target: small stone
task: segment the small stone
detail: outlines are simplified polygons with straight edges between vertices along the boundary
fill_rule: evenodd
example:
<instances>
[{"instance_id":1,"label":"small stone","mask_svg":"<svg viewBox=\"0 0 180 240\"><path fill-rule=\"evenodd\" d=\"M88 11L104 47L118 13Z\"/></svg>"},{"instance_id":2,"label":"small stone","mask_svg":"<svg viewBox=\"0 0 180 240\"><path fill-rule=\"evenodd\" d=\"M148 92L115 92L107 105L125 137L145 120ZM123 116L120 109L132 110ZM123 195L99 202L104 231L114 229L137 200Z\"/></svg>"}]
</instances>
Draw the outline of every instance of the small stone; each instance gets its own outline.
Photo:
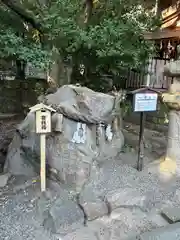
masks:
<instances>
[{"instance_id":1,"label":"small stone","mask_svg":"<svg viewBox=\"0 0 180 240\"><path fill-rule=\"evenodd\" d=\"M46 216L44 220L43 225L46 229L54 233L60 234L64 235L77 229L83 226L84 222L84 215L83 213L76 203L70 200L63 201L62 199L57 199L52 205L49 210L46 210Z\"/></svg>"},{"instance_id":2,"label":"small stone","mask_svg":"<svg viewBox=\"0 0 180 240\"><path fill-rule=\"evenodd\" d=\"M108 214L108 208L105 202L104 203L101 199L97 198L96 199L89 201L85 202L81 202L79 203L80 205L83 209L86 216L87 220L91 221Z\"/></svg>"},{"instance_id":3,"label":"small stone","mask_svg":"<svg viewBox=\"0 0 180 240\"><path fill-rule=\"evenodd\" d=\"M6 174L4 174L0 175L0 188L1 188L5 187L7 183L10 176L8 173Z\"/></svg>"},{"instance_id":4,"label":"small stone","mask_svg":"<svg viewBox=\"0 0 180 240\"><path fill-rule=\"evenodd\" d=\"M164 208L162 212L163 216L165 216L169 221L174 223L180 221L180 208L176 207L171 207L167 208Z\"/></svg>"},{"instance_id":5,"label":"small stone","mask_svg":"<svg viewBox=\"0 0 180 240\"><path fill-rule=\"evenodd\" d=\"M143 207L143 204L145 200L145 196L143 196L136 190L138 189L126 188L120 188L118 189L107 193L105 197L105 200L109 206L110 209L112 210L120 207L127 206L131 206L135 205L136 206Z\"/></svg>"}]
</instances>

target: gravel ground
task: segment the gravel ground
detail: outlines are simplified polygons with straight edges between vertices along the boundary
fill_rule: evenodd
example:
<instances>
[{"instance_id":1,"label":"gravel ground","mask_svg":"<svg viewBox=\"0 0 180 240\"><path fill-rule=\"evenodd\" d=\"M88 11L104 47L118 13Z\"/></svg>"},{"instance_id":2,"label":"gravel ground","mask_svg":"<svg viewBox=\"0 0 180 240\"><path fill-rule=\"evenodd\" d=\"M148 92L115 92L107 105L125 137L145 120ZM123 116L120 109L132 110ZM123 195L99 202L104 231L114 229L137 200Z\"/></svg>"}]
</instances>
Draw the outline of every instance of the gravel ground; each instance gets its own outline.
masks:
<instances>
[{"instance_id":1,"label":"gravel ground","mask_svg":"<svg viewBox=\"0 0 180 240\"><path fill-rule=\"evenodd\" d=\"M118 189L128 188L133 189L141 195L139 196L146 197L143 206L145 211L149 211L156 207L158 208L165 203L168 203L168 200L174 203L180 204L179 199L180 198L176 198L176 193L180 186L180 179L173 178L167 182L161 180L158 175L154 174L150 174L147 172L139 172L127 165L121 165L114 162L109 162L103 166L99 175L98 179L90 181L89 184L86 185L82 194L83 195L90 199L94 195L102 198L110 191ZM133 198L133 196L129 196L129 199Z\"/></svg>"},{"instance_id":2,"label":"gravel ground","mask_svg":"<svg viewBox=\"0 0 180 240\"><path fill-rule=\"evenodd\" d=\"M121 189L119 192L119 208L114 210L110 216L101 218L90 223L90 228L99 233L100 230L98 224L102 225L104 233L111 238L106 237L98 239L107 240L111 239L114 240L125 239L147 231L150 231L161 226L164 226L168 224L162 217L160 213L164 207L178 207L180 204L180 179L173 178L167 182L162 181L157 175L146 172L138 172L127 165L119 166L113 163L109 163L100 174L99 180L90 182L84 189L84 190L81 194L85 201L91 201L93 195L103 198L106 194L114 189L117 194L117 189ZM127 195L124 195L124 191L127 191Z\"/></svg>"},{"instance_id":3,"label":"gravel ground","mask_svg":"<svg viewBox=\"0 0 180 240\"><path fill-rule=\"evenodd\" d=\"M1 234L0 239L5 240L39 240L43 239L44 240L59 240L60 238L56 236L53 236L46 231L44 229L42 225L43 220L40 213L37 210L37 203L40 197L40 193L38 184L36 184L31 186L26 189L18 191L15 193L10 192L7 194L2 194L0 197L0 232Z\"/></svg>"},{"instance_id":4,"label":"gravel ground","mask_svg":"<svg viewBox=\"0 0 180 240\"><path fill-rule=\"evenodd\" d=\"M175 177L165 182L162 181L157 174L150 174L146 171L140 173L131 167L136 165L137 157L135 150L132 152L126 152L120 155L115 163L113 160L101 167L99 173L94 180L89 182L85 187L81 195L86 201L90 201L96 197L104 198L108 192L118 189L133 189L143 200L141 205L133 206L134 196L129 194L129 200L125 202L119 209L114 210L112 214L88 223L87 228L97 235L97 240L122 240L140 233L148 231L158 227L168 224L159 214L162 208L171 206L180 207L180 179ZM39 183L31 183L28 188L22 177L19 181L14 181L0 191L0 240L42 240L61 240L60 236L50 234L43 228L42 224L44 219L39 208L39 203L45 204L40 191ZM158 143L161 139L165 145L165 138L156 132L152 133L149 138L149 145L155 137ZM52 200L57 197L57 193L51 190L50 193L50 199ZM152 147L147 146L146 150L152 151ZM146 138L148 138L148 131L146 131ZM137 141L137 134L132 134L136 136ZM149 162L148 158L145 163Z\"/></svg>"},{"instance_id":5,"label":"gravel ground","mask_svg":"<svg viewBox=\"0 0 180 240\"><path fill-rule=\"evenodd\" d=\"M105 166L99 177L99 181L97 178L97 182L90 182L84 190L82 195L86 198L93 193L97 196L103 196L114 189L119 188L131 188L135 190L143 200L143 204L137 205L139 204L134 205L134 195L128 195L129 200L125 199L123 205L118 209L113 210L112 214L88 223L87 228L97 235L97 239L106 240L113 240L126 239L130 236L151 230L158 227L166 225L160 217L159 213L162 208L170 206L180 206L180 179L172 179L170 182L162 183L157 176L145 173L139 173L134 169L128 166L118 166L112 163ZM4 191L0 192L0 229L1 235L0 239L5 240L41 240L60 240L63 236L51 235L43 228L42 223L44 218L41 211L39 211L39 203L46 204L40 192L40 188L38 183L33 184L25 189L22 189L25 185L16 182L16 184L10 187L5 187ZM58 194L52 191L48 192L50 195L49 199L56 199Z\"/></svg>"}]
</instances>

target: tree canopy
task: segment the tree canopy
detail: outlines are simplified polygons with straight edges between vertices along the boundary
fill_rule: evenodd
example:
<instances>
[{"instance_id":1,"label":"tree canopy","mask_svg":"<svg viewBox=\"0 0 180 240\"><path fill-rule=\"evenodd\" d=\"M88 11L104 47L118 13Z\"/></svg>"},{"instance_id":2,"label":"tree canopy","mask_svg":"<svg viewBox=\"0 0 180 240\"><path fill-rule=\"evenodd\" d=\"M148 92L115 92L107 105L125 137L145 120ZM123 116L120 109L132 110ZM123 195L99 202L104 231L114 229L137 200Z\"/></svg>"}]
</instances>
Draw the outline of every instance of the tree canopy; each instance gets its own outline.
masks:
<instances>
[{"instance_id":1,"label":"tree canopy","mask_svg":"<svg viewBox=\"0 0 180 240\"><path fill-rule=\"evenodd\" d=\"M158 23L153 11L147 10L143 0L86 0L83 2L79 0L21 0L11 1L1 0L0 11L1 18L0 23L1 28L0 33L0 57L12 57L22 60L27 61L42 67L52 60L53 53L58 53L62 58L70 61L73 66L83 64L88 71L93 72L107 72L116 73L123 67L132 67L137 68L143 65L153 52L153 45L143 39L143 35L144 31L149 31L154 29Z\"/></svg>"}]
</instances>

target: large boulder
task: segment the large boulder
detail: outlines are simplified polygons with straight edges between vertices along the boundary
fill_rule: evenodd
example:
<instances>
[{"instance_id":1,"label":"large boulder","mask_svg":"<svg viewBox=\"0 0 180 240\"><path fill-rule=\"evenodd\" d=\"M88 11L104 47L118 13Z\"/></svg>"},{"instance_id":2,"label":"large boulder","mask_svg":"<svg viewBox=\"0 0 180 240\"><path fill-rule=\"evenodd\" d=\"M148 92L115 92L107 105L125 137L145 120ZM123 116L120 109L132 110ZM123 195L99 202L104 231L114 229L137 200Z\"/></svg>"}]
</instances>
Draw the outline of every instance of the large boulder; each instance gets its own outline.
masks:
<instances>
[{"instance_id":1,"label":"large boulder","mask_svg":"<svg viewBox=\"0 0 180 240\"><path fill-rule=\"evenodd\" d=\"M14 114L0 114L0 172L3 168L3 166L5 162L6 156L8 149L8 147L12 140L15 132L16 130L16 126L19 121L19 118Z\"/></svg>"},{"instance_id":2,"label":"large boulder","mask_svg":"<svg viewBox=\"0 0 180 240\"><path fill-rule=\"evenodd\" d=\"M121 96L111 96L106 94L98 93L84 87L77 87L70 85L65 85L57 90L54 94L50 94L43 97L40 101L47 105L51 105L57 111L52 116L52 132L46 136L47 141L46 148L46 157L48 169L51 176L56 177L56 179L79 192L88 179L98 172L98 165L113 158L120 152L124 142L123 136L119 122L120 118L120 106ZM25 175L32 176L39 172L40 147L39 140L39 136L35 131L35 114L30 112L22 123L17 127L15 136L9 147L5 166L5 170L15 175Z\"/></svg>"}]
</instances>

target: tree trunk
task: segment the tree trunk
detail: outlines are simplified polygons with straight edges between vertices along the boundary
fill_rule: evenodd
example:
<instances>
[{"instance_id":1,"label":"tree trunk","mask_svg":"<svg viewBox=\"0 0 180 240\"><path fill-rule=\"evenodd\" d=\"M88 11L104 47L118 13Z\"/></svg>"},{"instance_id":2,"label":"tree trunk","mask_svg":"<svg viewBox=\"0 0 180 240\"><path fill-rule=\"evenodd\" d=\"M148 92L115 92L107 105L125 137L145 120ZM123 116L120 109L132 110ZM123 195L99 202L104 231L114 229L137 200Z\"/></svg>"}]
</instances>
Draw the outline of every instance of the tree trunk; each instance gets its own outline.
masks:
<instances>
[{"instance_id":1,"label":"tree trunk","mask_svg":"<svg viewBox=\"0 0 180 240\"><path fill-rule=\"evenodd\" d=\"M51 87L58 87L59 85L59 66L57 53L56 56L54 53L53 55L53 59L52 63L49 68L48 77L48 83L50 86Z\"/></svg>"},{"instance_id":2,"label":"tree trunk","mask_svg":"<svg viewBox=\"0 0 180 240\"><path fill-rule=\"evenodd\" d=\"M44 33L44 29L42 25L40 25L42 24L38 22L31 16L30 16L26 10L14 3L14 1L8 0L8 1L6 0L2 0L0 1L15 13L24 21L31 24L33 27L33 28L37 29L42 35Z\"/></svg>"},{"instance_id":3,"label":"tree trunk","mask_svg":"<svg viewBox=\"0 0 180 240\"><path fill-rule=\"evenodd\" d=\"M19 79L24 80L25 78L25 69L26 63L24 61L20 60L16 60L16 69L17 67L16 79Z\"/></svg>"},{"instance_id":4,"label":"tree trunk","mask_svg":"<svg viewBox=\"0 0 180 240\"><path fill-rule=\"evenodd\" d=\"M50 86L57 87L59 87L66 84L70 84L71 80L72 69L71 65L67 63L67 64L63 62L62 58L61 58L60 54L56 53L54 53L53 56L53 62L51 66L50 66L48 82Z\"/></svg>"},{"instance_id":5,"label":"tree trunk","mask_svg":"<svg viewBox=\"0 0 180 240\"><path fill-rule=\"evenodd\" d=\"M67 84L70 84L71 82L72 68L70 64L68 63L63 62L62 59L59 59L59 82L60 86Z\"/></svg>"}]
</instances>

